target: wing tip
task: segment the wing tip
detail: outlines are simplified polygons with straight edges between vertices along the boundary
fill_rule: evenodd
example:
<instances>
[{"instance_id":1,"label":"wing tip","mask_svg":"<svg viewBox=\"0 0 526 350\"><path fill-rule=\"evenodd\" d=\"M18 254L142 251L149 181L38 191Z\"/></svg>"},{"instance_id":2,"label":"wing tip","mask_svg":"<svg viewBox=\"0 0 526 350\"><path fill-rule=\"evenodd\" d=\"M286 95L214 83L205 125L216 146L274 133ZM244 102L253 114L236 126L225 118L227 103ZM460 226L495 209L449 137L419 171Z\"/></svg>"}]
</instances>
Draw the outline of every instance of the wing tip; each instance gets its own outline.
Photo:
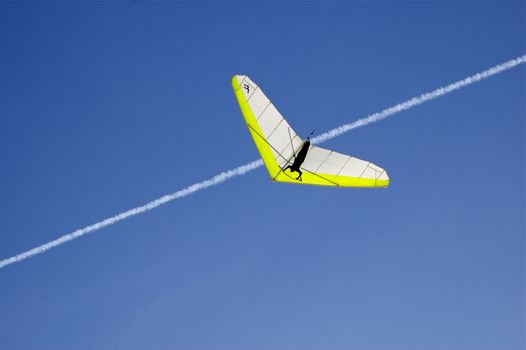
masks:
<instances>
[{"instance_id":1,"label":"wing tip","mask_svg":"<svg viewBox=\"0 0 526 350\"><path fill-rule=\"evenodd\" d=\"M234 74L231 79L232 84L236 84L239 85L242 80L246 77L246 75L238 74Z\"/></svg>"},{"instance_id":2,"label":"wing tip","mask_svg":"<svg viewBox=\"0 0 526 350\"><path fill-rule=\"evenodd\" d=\"M387 180L378 180L376 184L376 187L385 188L389 187L390 179L385 179Z\"/></svg>"},{"instance_id":3,"label":"wing tip","mask_svg":"<svg viewBox=\"0 0 526 350\"><path fill-rule=\"evenodd\" d=\"M237 75L233 75L231 79L231 83L233 88L235 89L233 90L239 89L239 84L237 79Z\"/></svg>"},{"instance_id":4,"label":"wing tip","mask_svg":"<svg viewBox=\"0 0 526 350\"><path fill-rule=\"evenodd\" d=\"M386 171L382 169L382 173L380 175L376 180L376 187L386 188L389 186L390 180L390 179Z\"/></svg>"}]
</instances>

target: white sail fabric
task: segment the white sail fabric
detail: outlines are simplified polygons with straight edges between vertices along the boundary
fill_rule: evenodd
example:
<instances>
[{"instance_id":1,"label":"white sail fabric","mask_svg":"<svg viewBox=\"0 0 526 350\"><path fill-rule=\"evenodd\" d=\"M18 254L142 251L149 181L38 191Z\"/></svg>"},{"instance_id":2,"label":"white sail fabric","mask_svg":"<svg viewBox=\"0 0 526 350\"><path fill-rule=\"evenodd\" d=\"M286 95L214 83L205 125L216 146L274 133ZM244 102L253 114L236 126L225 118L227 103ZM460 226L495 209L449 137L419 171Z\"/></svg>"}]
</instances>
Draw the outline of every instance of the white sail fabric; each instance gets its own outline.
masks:
<instances>
[{"instance_id":1,"label":"white sail fabric","mask_svg":"<svg viewBox=\"0 0 526 350\"><path fill-rule=\"evenodd\" d=\"M288 161L293 157L293 152L296 152L302 146L303 141L290 126L273 104L265 95L261 89L247 76L236 76L244 96L249 105L262 133L262 137L270 146L274 156L280 167L286 166Z\"/></svg>"},{"instance_id":2,"label":"white sail fabric","mask_svg":"<svg viewBox=\"0 0 526 350\"><path fill-rule=\"evenodd\" d=\"M389 180L385 170L369 162L353 157L325 149L315 146L311 146L304 162L301 167L304 170L312 173L351 177L358 178L365 178L377 180Z\"/></svg>"}]
</instances>

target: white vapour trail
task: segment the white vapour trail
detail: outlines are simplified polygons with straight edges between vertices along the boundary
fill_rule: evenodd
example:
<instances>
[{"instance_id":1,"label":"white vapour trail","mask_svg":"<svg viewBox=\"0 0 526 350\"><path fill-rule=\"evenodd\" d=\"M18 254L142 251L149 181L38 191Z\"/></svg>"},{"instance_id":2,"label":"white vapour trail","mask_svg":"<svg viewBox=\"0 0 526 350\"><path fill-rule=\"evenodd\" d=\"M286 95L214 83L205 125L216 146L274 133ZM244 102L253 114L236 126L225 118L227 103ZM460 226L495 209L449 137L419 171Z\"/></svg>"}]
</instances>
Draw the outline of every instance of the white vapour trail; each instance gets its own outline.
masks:
<instances>
[{"instance_id":1,"label":"white vapour trail","mask_svg":"<svg viewBox=\"0 0 526 350\"><path fill-rule=\"evenodd\" d=\"M375 113L351 123L340 126L317 136L312 139L312 143L321 143L339 136L349 131L381 120L405 110L442 96L459 89L488 78L526 62L526 54L490 68L482 72L473 75L464 79L439 88L431 92L426 93L386 109L380 112Z\"/></svg>"},{"instance_id":2,"label":"white vapour trail","mask_svg":"<svg viewBox=\"0 0 526 350\"><path fill-rule=\"evenodd\" d=\"M234 177L243 175L263 165L262 160L257 160L219 174L207 180L192 185L176 192L163 196L144 205L129 210L106 219L64 235L59 238L14 256L0 261L0 268L16 263L41 253L84 235L101 229L133 216L146 212L166 203L192 194L196 192L222 183ZM320 143L331 139L362 126L379 121L385 118L444 95L464 87L488 78L526 62L526 54L456 82L419 96L353 122L328 131L312 139L313 143Z\"/></svg>"},{"instance_id":3,"label":"white vapour trail","mask_svg":"<svg viewBox=\"0 0 526 350\"><path fill-rule=\"evenodd\" d=\"M126 211L96 223L77 230L67 234L59 238L9 258L0 261L0 268L26 259L41 253L72 240L86 234L96 231L130 217L146 212L166 203L192 194L196 192L219 184L233 177L242 175L263 165L262 160L257 160L219 174L209 179L192 185L171 194L165 195L144 205Z\"/></svg>"}]
</instances>

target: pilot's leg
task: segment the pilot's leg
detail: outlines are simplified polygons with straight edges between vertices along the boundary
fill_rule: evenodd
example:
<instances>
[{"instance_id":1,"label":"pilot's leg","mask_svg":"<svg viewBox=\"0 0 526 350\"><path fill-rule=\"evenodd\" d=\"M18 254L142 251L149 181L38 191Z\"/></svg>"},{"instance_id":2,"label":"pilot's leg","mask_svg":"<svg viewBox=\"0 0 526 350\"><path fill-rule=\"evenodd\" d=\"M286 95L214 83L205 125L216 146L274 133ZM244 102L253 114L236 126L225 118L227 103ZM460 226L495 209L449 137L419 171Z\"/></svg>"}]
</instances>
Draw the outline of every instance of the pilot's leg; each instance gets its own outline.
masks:
<instances>
[{"instance_id":1,"label":"pilot's leg","mask_svg":"<svg viewBox=\"0 0 526 350\"><path fill-rule=\"evenodd\" d=\"M302 171L298 169L297 171L299 174L299 175L296 179L300 181L301 183L302 181Z\"/></svg>"}]
</instances>

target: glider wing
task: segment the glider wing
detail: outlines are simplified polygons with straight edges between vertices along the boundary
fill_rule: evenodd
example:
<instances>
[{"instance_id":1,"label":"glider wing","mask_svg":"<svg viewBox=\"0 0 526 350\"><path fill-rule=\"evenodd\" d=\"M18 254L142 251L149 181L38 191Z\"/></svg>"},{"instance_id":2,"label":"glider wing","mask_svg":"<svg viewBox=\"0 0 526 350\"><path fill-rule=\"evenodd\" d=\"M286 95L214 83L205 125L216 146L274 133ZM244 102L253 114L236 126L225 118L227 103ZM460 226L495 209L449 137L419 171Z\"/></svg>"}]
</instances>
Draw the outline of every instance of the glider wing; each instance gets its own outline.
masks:
<instances>
[{"instance_id":1,"label":"glider wing","mask_svg":"<svg viewBox=\"0 0 526 350\"><path fill-rule=\"evenodd\" d=\"M328 186L359 187L387 187L389 179L385 170L369 162L311 145L306 157L300 168L303 173L301 182L296 179L298 174L283 169L294 162L296 155L304 143L258 86L248 76L237 75L232 78L232 85L238 102L249 130L270 176L273 181Z\"/></svg>"},{"instance_id":2,"label":"glider wing","mask_svg":"<svg viewBox=\"0 0 526 350\"><path fill-rule=\"evenodd\" d=\"M350 187L388 187L389 179L386 171L370 162L315 146L311 146L303 163L300 168L303 172L302 178L302 182L315 185L320 185ZM292 182L299 182L296 179L297 175L287 170L280 173L276 179L277 181Z\"/></svg>"}]
</instances>

